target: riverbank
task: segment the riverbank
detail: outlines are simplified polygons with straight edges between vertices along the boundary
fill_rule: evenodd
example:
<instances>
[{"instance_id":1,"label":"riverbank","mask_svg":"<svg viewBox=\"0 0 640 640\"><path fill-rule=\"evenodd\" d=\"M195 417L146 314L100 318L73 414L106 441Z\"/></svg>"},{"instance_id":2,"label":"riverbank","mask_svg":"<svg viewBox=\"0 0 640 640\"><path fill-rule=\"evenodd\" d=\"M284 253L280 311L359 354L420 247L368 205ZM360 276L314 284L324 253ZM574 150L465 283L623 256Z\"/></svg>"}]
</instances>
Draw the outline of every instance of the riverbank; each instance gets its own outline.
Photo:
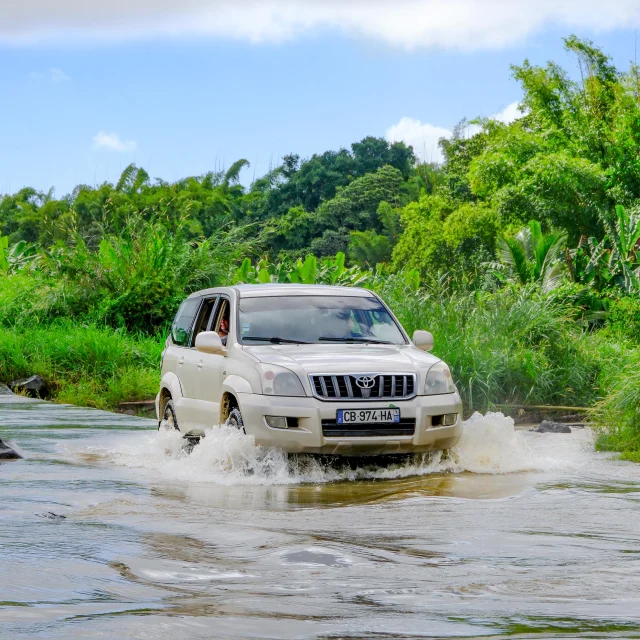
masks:
<instances>
[{"instance_id":1,"label":"riverbank","mask_svg":"<svg viewBox=\"0 0 640 640\"><path fill-rule=\"evenodd\" d=\"M49 389L49 398L55 402L111 410L116 409L120 403L147 400L154 397L158 390L160 362L164 338L131 334L122 330L68 322L60 322L50 326L31 328L0 328L0 382L8 383L13 380L39 374L45 381Z\"/></svg>"}]
</instances>

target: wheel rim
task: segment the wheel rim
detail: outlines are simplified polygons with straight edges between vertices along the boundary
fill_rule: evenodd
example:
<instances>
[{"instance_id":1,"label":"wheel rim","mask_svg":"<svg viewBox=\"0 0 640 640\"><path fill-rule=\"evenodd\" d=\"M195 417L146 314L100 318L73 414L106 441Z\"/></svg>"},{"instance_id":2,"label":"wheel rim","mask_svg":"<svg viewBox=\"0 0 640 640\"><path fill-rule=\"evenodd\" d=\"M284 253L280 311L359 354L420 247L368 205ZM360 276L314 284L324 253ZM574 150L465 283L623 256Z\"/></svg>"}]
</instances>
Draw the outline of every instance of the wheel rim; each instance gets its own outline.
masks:
<instances>
[{"instance_id":1,"label":"wheel rim","mask_svg":"<svg viewBox=\"0 0 640 640\"><path fill-rule=\"evenodd\" d=\"M226 425L233 427L246 434L246 432L242 418L241 414L235 408L228 417L226 421Z\"/></svg>"},{"instance_id":2,"label":"wheel rim","mask_svg":"<svg viewBox=\"0 0 640 640\"><path fill-rule=\"evenodd\" d=\"M170 407L171 406L166 406L164 411L163 420L161 426L162 429L166 431L172 431L176 429L176 425L175 418L173 412Z\"/></svg>"}]
</instances>

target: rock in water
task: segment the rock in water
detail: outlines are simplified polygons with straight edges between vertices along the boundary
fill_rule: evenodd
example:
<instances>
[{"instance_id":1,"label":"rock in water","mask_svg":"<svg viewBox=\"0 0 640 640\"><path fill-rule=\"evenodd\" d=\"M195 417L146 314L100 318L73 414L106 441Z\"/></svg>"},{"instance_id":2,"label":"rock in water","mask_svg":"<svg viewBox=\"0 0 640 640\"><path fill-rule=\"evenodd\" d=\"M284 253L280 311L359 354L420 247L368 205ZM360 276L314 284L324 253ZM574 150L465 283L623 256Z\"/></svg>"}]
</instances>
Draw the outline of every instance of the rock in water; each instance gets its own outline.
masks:
<instances>
[{"instance_id":1,"label":"rock in water","mask_svg":"<svg viewBox=\"0 0 640 640\"><path fill-rule=\"evenodd\" d=\"M21 459L21 456L7 445L0 439L0 460L10 460Z\"/></svg>"},{"instance_id":2,"label":"rock in water","mask_svg":"<svg viewBox=\"0 0 640 640\"><path fill-rule=\"evenodd\" d=\"M30 396L34 397L43 398L47 395L48 391L47 385L43 378L38 375L35 375L28 378L16 380L9 383L9 386L14 393L25 393Z\"/></svg>"},{"instance_id":3,"label":"rock in water","mask_svg":"<svg viewBox=\"0 0 640 640\"><path fill-rule=\"evenodd\" d=\"M45 519L54 520L62 520L66 519L66 516L54 513L55 512L45 512L47 513L42 513L34 514L37 516Z\"/></svg>"},{"instance_id":4,"label":"rock in water","mask_svg":"<svg viewBox=\"0 0 640 640\"><path fill-rule=\"evenodd\" d=\"M571 429L568 425L561 423L548 420L543 420L541 423L534 431L540 433L571 433Z\"/></svg>"}]
</instances>

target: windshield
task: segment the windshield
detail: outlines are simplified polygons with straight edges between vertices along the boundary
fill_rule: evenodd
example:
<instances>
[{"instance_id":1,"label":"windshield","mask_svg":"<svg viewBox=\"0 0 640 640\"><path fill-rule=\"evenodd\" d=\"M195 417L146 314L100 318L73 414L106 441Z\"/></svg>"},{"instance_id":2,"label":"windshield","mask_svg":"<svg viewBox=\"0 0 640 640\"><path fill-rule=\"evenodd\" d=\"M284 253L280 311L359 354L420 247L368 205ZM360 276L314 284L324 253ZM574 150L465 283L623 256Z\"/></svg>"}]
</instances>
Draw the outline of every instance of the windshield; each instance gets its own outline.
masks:
<instances>
[{"instance_id":1,"label":"windshield","mask_svg":"<svg viewBox=\"0 0 640 640\"><path fill-rule=\"evenodd\" d=\"M239 339L242 344L289 343L362 343L407 344L398 326L381 302L376 297L328 296L278 296L269 297L241 298L239 306Z\"/></svg>"}]
</instances>

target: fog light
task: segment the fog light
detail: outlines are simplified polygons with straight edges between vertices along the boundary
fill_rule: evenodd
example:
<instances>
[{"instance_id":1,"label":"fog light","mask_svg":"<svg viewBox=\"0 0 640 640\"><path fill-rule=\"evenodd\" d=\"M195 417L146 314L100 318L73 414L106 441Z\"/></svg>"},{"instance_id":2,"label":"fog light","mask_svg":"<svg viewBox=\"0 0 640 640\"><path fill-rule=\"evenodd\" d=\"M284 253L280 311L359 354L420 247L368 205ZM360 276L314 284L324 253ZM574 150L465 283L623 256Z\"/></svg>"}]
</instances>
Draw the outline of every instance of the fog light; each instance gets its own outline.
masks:
<instances>
[{"instance_id":1,"label":"fog light","mask_svg":"<svg viewBox=\"0 0 640 640\"><path fill-rule=\"evenodd\" d=\"M265 420L268 426L272 428L279 429L287 429L288 426L286 417L274 416L265 416Z\"/></svg>"},{"instance_id":2,"label":"fog light","mask_svg":"<svg viewBox=\"0 0 640 640\"><path fill-rule=\"evenodd\" d=\"M457 420L458 414L453 412L452 414L448 414L432 416L431 421L431 427L451 426L455 424Z\"/></svg>"}]
</instances>

